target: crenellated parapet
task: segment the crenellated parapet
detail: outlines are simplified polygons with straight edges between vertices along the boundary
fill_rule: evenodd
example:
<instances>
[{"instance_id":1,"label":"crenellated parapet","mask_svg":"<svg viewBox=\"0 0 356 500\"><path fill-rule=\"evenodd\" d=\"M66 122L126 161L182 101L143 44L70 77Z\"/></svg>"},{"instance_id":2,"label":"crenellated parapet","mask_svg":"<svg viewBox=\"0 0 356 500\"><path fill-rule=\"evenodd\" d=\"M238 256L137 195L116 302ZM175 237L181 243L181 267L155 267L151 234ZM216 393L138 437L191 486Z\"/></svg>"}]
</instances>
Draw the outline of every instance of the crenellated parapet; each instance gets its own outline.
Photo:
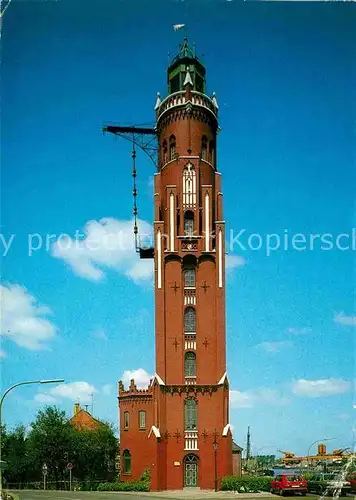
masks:
<instances>
[{"instance_id":1,"label":"crenellated parapet","mask_svg":"<svg viewBox=\"0 0 356 500\"><path fill-rule=\"evenodd\" d=\"M131 379L130 384L128 390L125 390L124 383L120 380L118 383L118 395L119 399L130 398L130 399L139 398L151 398L153 391L152 381L151 379L147 389L138 389L134 379Z\"/></svg>"}]
</instances>

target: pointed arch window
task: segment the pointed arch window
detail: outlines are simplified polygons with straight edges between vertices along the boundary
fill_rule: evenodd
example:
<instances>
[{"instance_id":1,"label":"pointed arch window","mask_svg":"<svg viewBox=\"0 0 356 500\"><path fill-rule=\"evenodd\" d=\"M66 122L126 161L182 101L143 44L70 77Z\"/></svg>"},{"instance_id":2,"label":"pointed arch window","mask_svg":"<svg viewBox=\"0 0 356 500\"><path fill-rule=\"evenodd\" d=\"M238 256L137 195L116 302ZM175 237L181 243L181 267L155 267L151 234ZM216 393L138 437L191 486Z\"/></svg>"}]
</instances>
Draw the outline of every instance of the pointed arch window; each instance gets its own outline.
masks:
<instances>
[{"instance_id":1,"label":"pointed arch window","mask_svg":"<svg viewBox=\"0 0 356 500\"><path fill-rule=\"evenodd\" d=\"M123 470L124 474L130 474L131 472L131 455L130 451L126 449L123 453Z\"/></svg>"},{"instance_id":2,"label":"pointed arch window","mask_svg":"<svg viewBox=\"0 0 356 500\"><path fill-rule=\"evenodd\" d=\"M184 316L184 329L185 333L195 333L196 331L196 312L194 308L192 307L188 307L185 309Z\"/></svg>"},{"instance_id":3,"label":"pointed arch window","mask_svg":"<svg viewBox=\"0 0 356 500\"><path fill-rule=\"evenodd\" d=\"M185 355L185 377L196 377L196 356L194 352L187 352Z\"/></svg>"},{"instance_id":4,"label":"pointed arch window","mask_svg":"<svg viewBox=\"0 0 356 500\"><path fill-rule=\"evenodd\" d=\"M197 404L196 400L192 399L187 399L185 402L184 412L185 412L184 418L185 422L185 430L196 430L197 428Z\"/></svg>"},{"instance_id":5,"label":"pointed arch window","mask_svg":"<svg viewBox=\"0 0 356 500\"><path fill-rule=\"evenodd\" d=\"M124 412L124 429L129 429L129 412Z\"/></svg>"},{"instance_id":6,"label":"pointed arch window","mask_svg":"<svg viewBox=\"0 0 356 500\"><path fill-rule=\"evenodd\" d=\"M193 236L194 234L194 213L190 211L186 211L184 215L184 235L187 236Z\"/></svg>"},{"instance_id":7,"label":"pointed arch window","mask_svg":"<svg viewBox=\"0 0 356 500\"><path fill-rule=\"evenodd\" d=\"M174 160L176 157L176 139L174 135L171 135L169 141L170 154L169 157L170 160Z\"/></svg>"},{"instance_id":8,"label":"pointed arch window","mask_svg":"<svg viewBox=\"0 0 356 500\"><path fill-rule=\"evenodd\" d=\"M162 154L163 164L166 164L168 161L168 153L167 142L168 141L164 140L162 146Z\"/></svg>"},{"instance_id":9,"label":"pointed arch window","mask_svg":"<svg viewBox=\"0 0 356 500\"><path fill-rule=\"evenodd\" d=\"M195 288L196 286L196 271L194 266L193 265L189 265L184 268L184 287L187 288Z\"/></svg>"},{"instance_id":10,"label":"pointed arch window","mask_svg":"<svg viewBox=\"0 0 356 500\"><path fill-rule=\"evenodd\" d=\"M201 146L201 157L203 160L207 160L207 138L205 135L202 137Z\"/></svg>"},{"instance_id":11,"label":"pointed arch window","mask_svg":"<svg viewBox=\"0 0 356 500\"><path fill-rule=\"evenodd\" d=\"M214 163L214 143L215 142L211 141L209 143L209 161L210 163Z\"/></svg>"},{"instance_id":12,"label":"pointed arch window","mask_svg":"<svg viewBox=\"0 0 356 500\"><path fill-rule=\"evenodd\" d=\"M196 172L192 164L188 164L183 171L183 205L186 207L192 206L194 207L196 203Z\"/></svg>"}]
</instances>

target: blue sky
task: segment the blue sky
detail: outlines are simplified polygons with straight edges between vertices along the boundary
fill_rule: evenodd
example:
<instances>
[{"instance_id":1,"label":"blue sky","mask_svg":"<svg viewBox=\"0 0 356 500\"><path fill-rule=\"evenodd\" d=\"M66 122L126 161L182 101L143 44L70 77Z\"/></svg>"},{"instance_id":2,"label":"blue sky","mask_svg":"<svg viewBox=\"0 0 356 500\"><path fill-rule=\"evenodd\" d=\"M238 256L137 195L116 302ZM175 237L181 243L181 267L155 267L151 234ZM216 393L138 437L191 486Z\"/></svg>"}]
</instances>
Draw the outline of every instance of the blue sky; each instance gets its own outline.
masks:
<instances>
[{"instance_id":1,"label":"blue sky","mask_svg":"<svg viewBox=\"0 0 356 500\"><path fill-rule=\"evenodd\" d=\"M60 388L26 387L13 392L4 403L4 418L9 427L19 422L28 425L43 404L54 402L69 413L78 397L83 405L90 402L94 392L94 416L117 423L116 382L123 376L128 381L133 370L143 385L154 371L153 293L150 268L139 262L132 248L131 229L132 198L130 143L100 134L105 121L133 124L153 123L156 92L165 95L168 54L175 55L183 33L173 31L172 24L187 23L190 38L207 67L208 93L216 92L220 112L219 167L223 177L228 252L227 311L228 370L231 387L231 421L236 442L244 446L247 426L251 425L253 451L275 452L277 447L305 454L311 441L328 437L332 449L351 445L353 421L353 380L355 376L355 254L351 234L355 225L354 68L355 52L353 36L356 27L353 5L347 2L172 1L147 1L92 0L27 1L13 0L5 14L2 37L2 169L1 184L2 324L2 390L22 379L64 377L67 383ZM124 235L125 251L115 248L94 253L86 248L66 250L55 243L61 233L73 239L77 231L98 242L117 230ZM153 164L143 153L138 155L139 212L145 229L151 221ZM326 249L317 238L313 249L295 250L290 243L296 233L328 235L334 249ZM267 234L289 236L289 249L280 248L266 256ZM241 245L232 239L242 230ZM7 253L3 244L14 234ZM29 256L28 241L34 248ZM263 247L256 250L259 237Z\"/></svg>"}]
</instances>

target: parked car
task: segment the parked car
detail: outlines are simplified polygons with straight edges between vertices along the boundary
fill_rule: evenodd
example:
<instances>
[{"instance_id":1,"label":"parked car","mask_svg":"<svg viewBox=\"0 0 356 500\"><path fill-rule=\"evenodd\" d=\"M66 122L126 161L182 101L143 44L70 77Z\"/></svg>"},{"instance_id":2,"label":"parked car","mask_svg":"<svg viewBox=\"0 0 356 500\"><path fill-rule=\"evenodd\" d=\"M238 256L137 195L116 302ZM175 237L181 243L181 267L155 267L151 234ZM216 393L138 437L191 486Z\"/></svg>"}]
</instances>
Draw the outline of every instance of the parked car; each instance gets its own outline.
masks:
<instances>
[{"instance_id":1,"label":"parked car","mask_svg":"<svg viewBox=\"0 0 356 500\"><path fill-rule=\"evenodd\" d=\"M307 492L307 483L303 476L299 474L294 474L286 473L277 475L271 482L271 493L276 493L282 496L289 492L296 493L300 493L304 496Z\"/></svg>"},{"instance_id":2,"label":"parked car","mask_svg":"<svg viewBox=\"0 0 356 500\"><path fill-rule=\"evenodd\" d=\"M346 478L346 480L350 482L351 488L351 492L356 493L356 472L351 472Z\"/></svg>"},{"instance_id":3,"label":"parked car","mask_svg":"<svg viewBox=\"0 0 356 500\"><path fill-rule=\"evenodd\" d=\"M341 496L345 496L347 493L351 492L351 485L349 481L344 480L336 473L320 473L314 475L309 479L307 483L309 492L314 492L317 494L321 495L325 493L330 493L328 494L333 495L335 491L339 490Z\"/></svg>"}]
</instances>

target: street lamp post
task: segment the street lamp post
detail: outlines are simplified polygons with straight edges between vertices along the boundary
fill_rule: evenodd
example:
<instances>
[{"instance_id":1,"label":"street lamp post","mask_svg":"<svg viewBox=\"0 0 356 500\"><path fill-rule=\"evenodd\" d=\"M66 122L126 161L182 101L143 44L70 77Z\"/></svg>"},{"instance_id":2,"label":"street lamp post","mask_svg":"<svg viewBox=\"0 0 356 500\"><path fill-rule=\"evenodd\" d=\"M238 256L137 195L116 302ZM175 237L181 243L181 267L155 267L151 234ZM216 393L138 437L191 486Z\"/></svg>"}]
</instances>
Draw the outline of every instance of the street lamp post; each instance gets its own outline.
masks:
<instances>
[{"instance_id":1,"label":"street lamp post","mask_svg":"<svg viewBox=\"0 0 356 500\"><path fill-rule=\"evenodd\" d=\"M64 382L64 379L54 379L52 380L44 380L26 381L17 383L8 388L2 396L0 400L0 500L2 500L3 496L2 494L3 490L2 483L2 468L1 464L2 458L2 454L1 450L2 444L2 408L3 402L7 394L14 389L19 386L33 384L40 384L59 383Z\"/></svg>"},{"instance_id":2,"label":"street lamp post","mask_svg":"<svg viewBox=\"0 0 356 500\"><path fill-rule=\"evenodd\" d=\"M314 444L322 442L337 439L334 437L330 438L319 439L310 444L309 449L308 447L307 458L307 466L309 470L309 462L310 450L311 448Z\"/></svg>"},{"instance_id":3,"label":"street lamp post","mask_svg":"<svg viewBox=\"0 0 356 500\"><path fill-rule=\"evenodd\" d=\"M216 428L213 434L214 438L213 444L214 454L214 489L216 493L218 491L218 487L217 468L217 455L218 445L217 438L218 434L216 430Z\"/></svg>"}]
</instances>

